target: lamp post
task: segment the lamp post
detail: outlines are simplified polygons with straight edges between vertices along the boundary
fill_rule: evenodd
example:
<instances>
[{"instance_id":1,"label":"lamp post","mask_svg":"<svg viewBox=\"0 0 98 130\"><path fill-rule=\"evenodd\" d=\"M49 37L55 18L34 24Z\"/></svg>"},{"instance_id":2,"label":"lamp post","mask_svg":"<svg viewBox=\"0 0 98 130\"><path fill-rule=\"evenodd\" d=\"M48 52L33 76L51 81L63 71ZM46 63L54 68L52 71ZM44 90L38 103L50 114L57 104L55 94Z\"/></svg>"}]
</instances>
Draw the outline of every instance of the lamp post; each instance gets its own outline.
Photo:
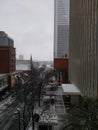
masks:
<instances>
[{"instance_id":1,"label":"lamp post","mask_svg":"<svg viewBox=\"0 0 98 130\"><path fill-rule=\"evenodd\" d=\"M19 130L21 130L21 126L20 115L20 108L17 108L17 111L13 114L17 114L18 116L18 125L19 127L18 126Z\"/></svg>"},{"instance_id":2,"label":"lamp post","mask_svg":"<svg viewBox=\"0 0 98 130\"><path fill-rule=\"evenodd\" d=\"M26 130L26 126L25 115L25 107L24 105L23 114L23 130Z\"/></svg>"},{"instance_id":3,"label":"lamp post","mask_svg":"<svg viewBox=\"0 0 98 130\"><path fill-rule=\"evenodd\" d=\"M61 81L60 77L61 79L60 74L60 70L58 73L58 81L60 86L62 84L60 83Z\"/></svg>"}]
</instances>

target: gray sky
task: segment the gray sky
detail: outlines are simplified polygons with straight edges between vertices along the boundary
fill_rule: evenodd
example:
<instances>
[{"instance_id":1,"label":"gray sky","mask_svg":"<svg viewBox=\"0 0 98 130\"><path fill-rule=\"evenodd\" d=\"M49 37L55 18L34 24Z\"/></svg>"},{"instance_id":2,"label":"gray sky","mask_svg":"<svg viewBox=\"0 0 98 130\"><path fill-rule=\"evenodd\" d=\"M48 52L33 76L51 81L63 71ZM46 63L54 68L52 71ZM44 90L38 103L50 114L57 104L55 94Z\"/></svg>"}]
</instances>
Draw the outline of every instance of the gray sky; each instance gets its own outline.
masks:
<instances>
[{"instance_id":1,"label":"gray sky","mask_svg":"<svg viewBox=\"0 0 98 130\"><path fill-rule=\"evenodd\" d=\"M35 60L52 60L53 58L53 34L54 14L54 0L0 0L0 30L2 30L6 32L10 37L14 39L14 44L16 48L17 58L19 54L23 54L25 59L29 59L30 58L30 54L32 54L32 58Z\"/></svg>"}]
</instances>

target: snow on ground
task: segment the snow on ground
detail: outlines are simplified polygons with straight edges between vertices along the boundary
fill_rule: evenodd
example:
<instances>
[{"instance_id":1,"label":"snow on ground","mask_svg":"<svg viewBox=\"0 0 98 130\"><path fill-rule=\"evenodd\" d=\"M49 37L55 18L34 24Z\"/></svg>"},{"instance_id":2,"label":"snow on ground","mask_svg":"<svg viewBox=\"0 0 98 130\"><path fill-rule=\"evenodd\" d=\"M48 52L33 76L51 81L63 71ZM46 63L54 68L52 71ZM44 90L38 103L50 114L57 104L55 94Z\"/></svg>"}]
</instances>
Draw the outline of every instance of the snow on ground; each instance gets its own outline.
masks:
<instances>
[{"instance_id":1,"label":"snow on ground","mask_svg":"<svg viewBox=\"0 0 98 130\"><path fill-rule=\"evenodd\" d=\"M0 113L2 113L2 111L6 109L10 104L13 104L11 103L15 100L11 97L13 96L9 96L9 97L0 102Z\"/></svg>"},{"instance_id":2,"label":"snow on ground","mask_svg":"<svg viewBox=\"0 0 98 130\"><path fill-rule=\"evenodd\" d=\"M40 116L41 114L40 118L39 123L38 123L36 128L38 128L38 124L41 125L39 124L43 125L43 124L45 125L50 124L54 126L54 130L55 129L59 130L62 125L63 121L64 120L60 117L66 116L64 115L66 114L64 105L62 97L62 88L60 85L55 91L51 91L47 90L49 91L45 94L48 94L48 97L47 95L43 97L43 101L41 102L45 103L43 102L46 101L50 99L52 98L50 97L54 97L54 104L49 104L47 111L45 108L44 112L41 106L40 108L37 106L36 105L35 109L34 113L38 113ZM30 122L28 129L26 130L32 130L32 126ZM54 95L56 96L51 96L51 94ZM52 87L50 86L52 85L48 86L46 87ZM42 106L44 107L43 105Z\"/></svg>"},{"instance_id":3,"label":"snow on ground","mask_svg":"<svg viewBox=\"0 0 98 130\"><path fill-rule=\"evenodd\" d=\"M0 87L0 92L2 92L6 87L7 89L8 85L2 85L4 86Z\"/></svg>"}]
</instances>

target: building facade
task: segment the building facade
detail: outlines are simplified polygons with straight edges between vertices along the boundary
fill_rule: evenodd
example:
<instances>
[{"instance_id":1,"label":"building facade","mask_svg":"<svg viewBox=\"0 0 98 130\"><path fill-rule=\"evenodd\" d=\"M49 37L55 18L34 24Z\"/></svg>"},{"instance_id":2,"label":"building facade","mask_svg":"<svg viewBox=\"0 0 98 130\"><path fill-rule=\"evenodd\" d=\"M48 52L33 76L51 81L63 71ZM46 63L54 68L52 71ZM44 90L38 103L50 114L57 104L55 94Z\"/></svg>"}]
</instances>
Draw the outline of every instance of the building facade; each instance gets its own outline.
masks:
<instances>
[{"instance_id":1,"label":"building facade","mask_svg":"<svg viewBox=\"0 0 98 130\"><path fill-rule=\"evenodd\" d=\"M22 60L18 59L20 60L16 60L16 71L21 71L30 70L30 60Z\"/></svg>"},{"instance_id":2,"label":"building facade","mask_svg":"<svg viewBox=\"0 0 98 130\"><path fill-rule=\"evenodd\" d=\"M0 31L0 73L2 74L7 73L11 73L15 71L16 69L16 54L14 46L14 41L10 38L8 36L5 32Z\"/></svg>"},{"instance_id":3,"label":"building facade","mask_svg":"<svg viewBox=\"0 0 98 130\"><path fill-rule=\"evenodd\" d=\"M60 58L60 59L59 58L54 60L54 67L58 71L57 79L60 83L69 83L69 79L68 79L68 58L63 58L63 59ZM60 78L60 79L59 79ZM60 80L60 81L59 80Z\"/></svg>"},{"instance_id":4,"label":"building facade","mask_svg":"<svg viewBox=\"0 0 98 130\"><path fill-rule=\"evenodd\" d=\"M66 1L64 0L54 0L54 58L61 58L65 56L65 54L68 54L69 36L69 23L68 12L68 8L66 4Z\"/></svg>"},{"instance_id":5,"label":"building facade","mask_svg":"<svg viewBox=\"0 0 98 130\"><path fill-rule=\"evenodd\" d=\"M98 58L97 60L98 54L98 32L98 0L70 0L70 36L69 55L69 77L70 81L80 89L82 95L85 96L90 97L94 97L98 96Z\"/></svg>"},{"instance_id":6,"label":"building facade","mask_svg":"<svg viewBox=\"0 0 98 130\"><path fill-rule=\"evenodd\" d=\"M58 72L62 74L62 76L58 76L58 77L62 77L62 82L67 83L68 79L68 56L69 40L69 15L68 17L69 13L69 9L68 2L70 0L54 0L54 69L58 70L56 71L61 71L63 72Z\"/></svg>"},{"instance_id":7,"label":"building facade","mask_svg":"<svg viewBox=\"0 0 98 130\"><path fill-rule=\"evenodd\" d=\"M1 92L8 87L8 79L7 75L3 74L0 74L0 95L1 97Z\"/></svg>"}]
</instances>

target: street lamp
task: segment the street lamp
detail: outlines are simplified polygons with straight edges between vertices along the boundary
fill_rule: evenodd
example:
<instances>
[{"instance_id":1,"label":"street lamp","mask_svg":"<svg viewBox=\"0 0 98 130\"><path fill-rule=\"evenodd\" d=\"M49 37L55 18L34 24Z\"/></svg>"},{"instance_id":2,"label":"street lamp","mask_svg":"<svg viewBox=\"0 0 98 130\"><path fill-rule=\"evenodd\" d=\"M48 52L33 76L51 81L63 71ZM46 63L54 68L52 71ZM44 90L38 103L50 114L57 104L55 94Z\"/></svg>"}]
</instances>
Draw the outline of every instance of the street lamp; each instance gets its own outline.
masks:
<instances>
[{"instance_id":1,"label":"street lamp","mask_svg":"<svg viewBox=\"0 0 98 130\"><path fill-rule=\"evenodd\" d=\"M21 112L20 108L17 108L17 111L13 113L18 115L18 120L19 130L21 130L21 125L20 121L21 123L20 118L20 110Z\"/></svg>"}]
</instances>

